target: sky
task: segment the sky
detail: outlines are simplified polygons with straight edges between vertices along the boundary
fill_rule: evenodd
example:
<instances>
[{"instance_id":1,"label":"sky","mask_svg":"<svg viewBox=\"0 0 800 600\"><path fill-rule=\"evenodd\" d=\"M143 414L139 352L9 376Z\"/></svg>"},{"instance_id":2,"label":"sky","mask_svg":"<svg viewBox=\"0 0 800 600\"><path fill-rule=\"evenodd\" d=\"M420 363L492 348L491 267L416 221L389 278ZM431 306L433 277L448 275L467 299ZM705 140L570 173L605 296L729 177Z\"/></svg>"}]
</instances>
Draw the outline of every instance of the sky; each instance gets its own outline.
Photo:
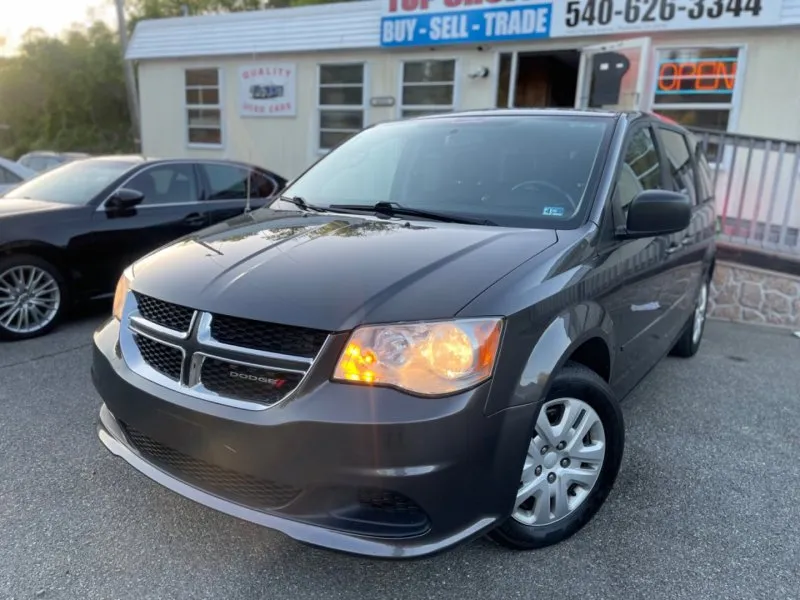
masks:
<instances>
[{"instance_id":1,"label":"sky","mask_svg":"<svg viewBox=\"0 0 800 600\"><path fill-rule=\"evenodd\" d=\"M50 34L56 34L70 27L72 23L80 23L91 22L90 14L92 10L96 18L115 23L114 0L0 0L0 38L5 38L5 47L2 47L2 39L0 39L0 55L8 54L18 45L22 36L29 28L38 27Z\"/></svg>"}]
</instances>

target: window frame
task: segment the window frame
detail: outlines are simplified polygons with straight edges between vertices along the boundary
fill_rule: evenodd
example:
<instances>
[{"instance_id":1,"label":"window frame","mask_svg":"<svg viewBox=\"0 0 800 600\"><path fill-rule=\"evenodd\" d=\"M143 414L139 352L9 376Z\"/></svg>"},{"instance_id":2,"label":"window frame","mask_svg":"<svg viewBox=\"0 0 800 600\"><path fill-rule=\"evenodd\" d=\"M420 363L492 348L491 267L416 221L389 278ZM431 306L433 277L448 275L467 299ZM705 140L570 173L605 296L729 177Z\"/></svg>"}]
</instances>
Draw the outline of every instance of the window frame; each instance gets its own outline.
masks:
<instances>
[{"instance_id":1,"label":"window frame","mask_svg":"<svg viewBox=\"0 0 800 600\"><path fill-rule=\"evenodd\" d=\"M312 146L315 157L323 156L334 148L322 148L320 144L321 132L321 114L323 110L358 110L357 105L323 105L320 101L320 92L322 88L321 75L322 68L328 66L362 66L362 102L360 106L363 116L361 132L370 125L370 102L371 92L370 63L365 60L326 60L317 62L316 66L314 126L311 131L314 138ZM343 84L348 85L355 87L355 84Z\"/></svg>"},{"instance_id":2,"label":"window frame","mask_svg":"<svg viewBox=\"0 0 800 600\"><path fill-rule=\"evenodd\" d=\"M225 72L223 68L217 65L203 65L202 64L183 68L183 96L182 100L183 108L184 136L184 140L186 148L209 149L222 149L226 147L225 108L225 93L224 78ZM220 143L216 144L191 142L189 136L190 125L189 124L189 110L202 110L204 109L214 109L219 110L220 116ZM217 80L218 102L216 105L208 104L190 104L187 102L186 93L188 89L196 89L197 86L186 86L186 74L190 71L201 71L203 70L217 70ZM213 86L201 86L207 88L209 88Z\"/></svg>"},{"instance_id":3,"label":"window frame","mask_svg":"<svg viewBox=\"0 0 800 600\"><path fill-rule=\"evenodd\" d=\"M653 68L650 79L647 105L650 112L658 113L662 110L729 110L729 116L726 130L720 133L733 133L737 131L740 115L744 90L744 82L747 73L748 43L703 43L699 44L685 43L659 44L653 47L651 63ZM730 102L718 103L687 103L679 104L671 103L655 104L655 92L658 81L659 67L662 52L674 50L691 50L737 49L737 71L735 84ZM730 149L723 147L722 160L716 162L709 159L709 165L713 170L718 168L725 170L729 167L731 158Z\"/></svg>"},{"instance_id":4,"label":"window frame","mask_svg":"<svg viewBox=\"0 0 800 600\"><path fill-rule=\"evenodd\" d=\"M462 62L461 58L455 55L438 55L428 58L423 57L405 58L400 60L397 72L397 101L395 104L395 117L398 119L403 119L403 110L419 110L444 108L444 105L404 105L403 100L404 77L405 65L409 63L421 63L429 60L446 62L449 61L454 61L453 88L453 97L449 112L458 112L461 102L461 90L460 79ZM437 82L443 86L446 82ZM436 83L431 83L431 85L436 85Z\"/></svg>"}]
</instances>

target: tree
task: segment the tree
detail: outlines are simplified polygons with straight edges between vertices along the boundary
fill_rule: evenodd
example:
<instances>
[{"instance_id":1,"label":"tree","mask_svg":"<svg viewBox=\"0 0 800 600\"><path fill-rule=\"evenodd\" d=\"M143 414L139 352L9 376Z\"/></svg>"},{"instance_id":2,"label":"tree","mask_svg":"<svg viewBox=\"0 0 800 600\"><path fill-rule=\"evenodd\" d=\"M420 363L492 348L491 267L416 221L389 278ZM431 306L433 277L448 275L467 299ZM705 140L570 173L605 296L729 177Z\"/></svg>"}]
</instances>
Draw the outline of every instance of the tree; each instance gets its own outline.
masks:
<instances>
[{"instance_id":1,"label":"tree","mask_svg":"<svg viewBox=\"0 0 800 600\"><path fill-rule=\"evenodd\" d=\"M0 59L0 135L0 155L13 158L32 150L82 151L98 154L135 151L129 108L127 102L121 45L117 32L100 21L88 28L71 28L59 36L50 36L40 29L31 29L25 34L19 54ZM147 19L254 10L299 5L323 3L328 0L126 0L128 27L132 28L138 20Z\"/></svg>"},{"instance_id":2,"label":"tree","mask_svg":"<svg viewBox=\"0 0 800 600\"><path fill-rule=\"evenodd\" d=\"M70 29L62 38L50 37L39 32L26 35L19 54L0 63L0 122L10 127L3 137L0 155L15 157L33 149L84 151L95 153L129 151L133 148L126 105L121 55L116 34L99 21L87 30Z\"/></svg>"},{"instance_id":3,"label":"tree","mask_svg":"<svg viewBox=\"0 0 800 600\"><path fill-rule=\"evenodd\" d=\"M138 21L146 19L151 19L219 13L260 10L264 8L265 0L127 0L126 5L129 31L132 31Z\"/></svg>"},{"instance_id":4,"label":"tree","mask_svg":"<svg viewBox=\"0 0 800 600\"><path fill-rule=\"evenodd\" d=\"M196 15L231 12L250 11L265 9L320 4L354 0L127 0L129 22L134 23L143 19L171 17L181 16L185 14Z\"/></svg>"}]
</instances>

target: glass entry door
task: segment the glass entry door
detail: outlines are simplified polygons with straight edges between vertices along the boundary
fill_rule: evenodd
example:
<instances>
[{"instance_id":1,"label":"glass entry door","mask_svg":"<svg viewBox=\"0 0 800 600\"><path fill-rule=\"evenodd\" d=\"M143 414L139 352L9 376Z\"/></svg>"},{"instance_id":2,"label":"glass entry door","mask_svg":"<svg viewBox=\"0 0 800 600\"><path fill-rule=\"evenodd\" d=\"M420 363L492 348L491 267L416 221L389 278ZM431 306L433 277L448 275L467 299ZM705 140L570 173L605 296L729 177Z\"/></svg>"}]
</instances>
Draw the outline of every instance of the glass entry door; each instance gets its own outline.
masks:
<instances>
[{"instance_id":1,"label":"glass entry door","mask_svg":"<svg viewBox=\"0 0 800 600\"><path fill-rule=\"evenodd\" d=\"M645 88L651 56L651 40L648 36L621 42L585 47L582 51L575 102L575 108L603 108L613 110L644 110L646 101Z\"/></svg>"}]
</instances>

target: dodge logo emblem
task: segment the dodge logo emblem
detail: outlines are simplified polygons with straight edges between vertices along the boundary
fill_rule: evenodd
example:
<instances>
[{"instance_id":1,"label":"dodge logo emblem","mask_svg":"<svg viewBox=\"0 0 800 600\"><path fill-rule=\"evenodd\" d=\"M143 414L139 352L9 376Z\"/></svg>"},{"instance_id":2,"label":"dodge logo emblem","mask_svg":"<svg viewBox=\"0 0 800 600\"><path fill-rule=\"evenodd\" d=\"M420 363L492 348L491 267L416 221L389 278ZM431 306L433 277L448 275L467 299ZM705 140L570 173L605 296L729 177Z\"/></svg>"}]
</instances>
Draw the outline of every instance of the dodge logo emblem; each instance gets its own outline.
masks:
<instances>
[{"instance_id":1,"label":"dodge logo emblem","mask_svg":"<svg viewBox=\"0 0 800 600\"><path fill-rule=\"evenodd\" d=\"M228 375L233 378L267 384L279 389L284 385L285 381L284 379L279 379L260 376L252 375L254 374L243 373L231 370Z\"/></svg>"}]
</instances>

